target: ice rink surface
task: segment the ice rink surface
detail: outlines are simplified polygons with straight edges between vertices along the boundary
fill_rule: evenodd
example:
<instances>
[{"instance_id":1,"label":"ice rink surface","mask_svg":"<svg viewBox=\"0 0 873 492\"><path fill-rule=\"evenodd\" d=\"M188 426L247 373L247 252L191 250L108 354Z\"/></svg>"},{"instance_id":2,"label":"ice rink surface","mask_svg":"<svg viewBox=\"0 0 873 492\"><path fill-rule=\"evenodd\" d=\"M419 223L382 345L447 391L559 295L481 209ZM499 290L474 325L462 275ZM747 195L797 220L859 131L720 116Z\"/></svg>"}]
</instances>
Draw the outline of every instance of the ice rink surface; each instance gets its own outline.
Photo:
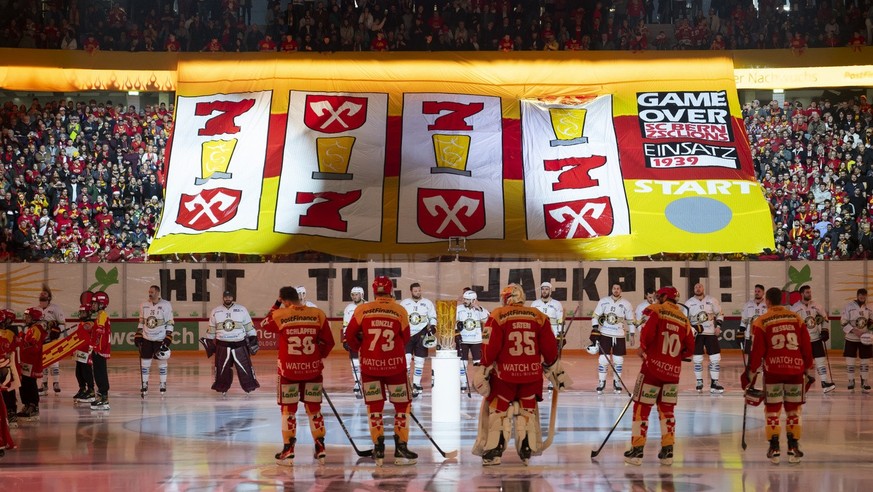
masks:
<instances>
[{"instance_id":1,"label":"ice rink surface","mask_svg":"<svg viewBox=\"0 0 873 492\"><path fill-rule=\"evenodd\" d=\"M803 409L802 464L771 464L766 458L763 407L748 407L746 452L740 447L744 405L738 381L743 364L736 350L722 358L723 395L713 395L696 393L690 363L684 366L676 414L677 434L674 466L661 466L657 458L660 433L655 409L652 413L643 466L624 465L622 453L629 447L632 411L628 411L595 461L590 452L599 447L628 400L627 394L596 394L596 358L583 352L565 354L564 365L574 380L574 388L559 395L555 443L526 467L518 458L511 440L500 466L482 467L480 458L471 454L481 397L461 395L459 423L433 423L429 375L424 378L425 393L413 403L413 411L444 451L459 450L458 458L446 461L411 420L410 449L420 454L417 466L393 466L392 409L386 405L386 463L382 468L356 454L326 402L323 407L327 429L327 461L321 466L312 459L312 440L302 405L298 413L298 440L294 467L279 467L272 456L281 449L280 416L275 400L275 352L260 352L255 358L261 389L245 396L236 383L225 398L210 389L213 363L201 354L174 354L170 361L168 391L164 399L159 395L155 365L147 398L140 399L138 358L121 354L109 359L111 411L95 411L72 403L76 390L73 361L62 362L62 392L42 397L40 422L23 422L11 432L18 446L0 460L0 482L4 491L243 491L266 490L309 491L592 491L843 491L870 490L873 467L873 395L847 391L844 359L836 351L829 354L838 390L824 396L817 381ZM351 394L353 380L348 358L338 351L328 358L324 384L359 449L371 449L364 403ZM639 358L627 356L623 380L632 388L639 368ZM552 398L546 393L539 407L545 436Z\"/></svg>"}]
</instances>

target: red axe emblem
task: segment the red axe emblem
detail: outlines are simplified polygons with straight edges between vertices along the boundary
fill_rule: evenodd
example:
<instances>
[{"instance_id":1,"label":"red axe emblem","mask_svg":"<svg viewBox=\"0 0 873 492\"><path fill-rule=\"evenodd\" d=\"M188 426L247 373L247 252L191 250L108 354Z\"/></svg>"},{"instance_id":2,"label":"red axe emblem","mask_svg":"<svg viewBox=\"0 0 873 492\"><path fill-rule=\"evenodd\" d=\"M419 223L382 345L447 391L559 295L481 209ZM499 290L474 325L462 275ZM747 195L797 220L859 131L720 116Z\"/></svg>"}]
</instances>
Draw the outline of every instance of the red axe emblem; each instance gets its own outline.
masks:
<instances>
[{"instance_id":1,"label":"red axe emblem","mask_svg":"<svg viewBox=\"0 0 873 492\"><path fill-rule=\"evenodd\" d=\"M419 227L423 233L436 238L447 238L455 236L467 237L483 229L485 225L485 216L484 193L479 191L431 189L420 188L418 192L418 208L417 215Z\"/></svg>"},{"instance_id":2,"label":"red axe emblem","mask_svg":"<svg viewBox=\"0 0 873 492\"><path fill-rule=\"evenodd\" d=\"M307 127L318 132L331 134L340 133L360 128L366 122L367 98L356 97L315 95L307 95L305 104L304 117L304 122Z\"/></svg>"},{"instance_id":3,"label":"red axe emblem","mask_svg":"<svg viewBox=\"0 0 873 492\"><path fill-rule=\"evenodd\" d=\"M550 239L574 239L596 237L609 235L612 231L614 226L613 213L609 197L599 197L594 199L584 200L578 200L544 205L544 213L546 232Z\"/></svg>"},{"instance_id":4,"label":"red axe emblem","mask_svg":"<svg viewBox=\"0 0 873 492\"><path fill-rule=\"evenodd\" d=\"M216 189L204 190L196 195L182 194L176 222L184 227L200 231L204 231L225 223L233 219L237 212L241 197L241 191L225 188L214 188Z\"/></svg>"}]
</instances>

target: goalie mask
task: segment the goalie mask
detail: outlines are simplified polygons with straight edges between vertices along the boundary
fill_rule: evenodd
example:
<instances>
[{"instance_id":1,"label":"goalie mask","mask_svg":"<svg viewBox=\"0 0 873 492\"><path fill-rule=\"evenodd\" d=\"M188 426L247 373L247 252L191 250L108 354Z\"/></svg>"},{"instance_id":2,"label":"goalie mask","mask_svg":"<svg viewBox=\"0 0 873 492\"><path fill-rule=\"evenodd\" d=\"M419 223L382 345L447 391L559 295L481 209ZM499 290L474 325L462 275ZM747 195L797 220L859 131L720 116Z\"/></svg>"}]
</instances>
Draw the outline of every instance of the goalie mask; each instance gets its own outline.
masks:
<instances>
[{"instance_id":1,"label":"goalie mask","mask_svg":"<svg viewBox=\"0 0 873 492\"><path fill-rule=\"evenodd\" d=\"M518 284L512 283L505 287L501 292L501 300L503 305L507 305L514 304L512 305L523 304L525 301L525 295L523 290Z\"/></svg>"}]
</instances>

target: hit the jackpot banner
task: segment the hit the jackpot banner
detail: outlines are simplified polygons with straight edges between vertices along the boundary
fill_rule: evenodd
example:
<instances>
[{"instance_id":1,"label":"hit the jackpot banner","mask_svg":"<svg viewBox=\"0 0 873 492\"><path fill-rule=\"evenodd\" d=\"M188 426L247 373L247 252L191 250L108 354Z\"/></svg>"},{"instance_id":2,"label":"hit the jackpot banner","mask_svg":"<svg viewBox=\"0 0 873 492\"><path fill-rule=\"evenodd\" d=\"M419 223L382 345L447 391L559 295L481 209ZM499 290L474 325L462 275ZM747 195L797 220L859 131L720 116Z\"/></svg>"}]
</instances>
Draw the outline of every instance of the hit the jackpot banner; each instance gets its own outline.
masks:
<instances>
[{"instance_id":1,"label":"hit the jackpot banner","mask_svg":"<svg viewBox=\"0 0 873 492\"><path fill-rule=\"evenodd\" d=\"M755 176L734 83L731 59L705 55L675 59L644 53L577 54L563 53L410 53L275 55L244 61L179 59L175 112L176 126L169 146L165 208L149 253L220 252L275 254L314 250L347 256L445 253L448 238L463 237L471 254L569 255L583 259L625 258L662 252L759 252L774 245L769 210Z\"/></svg>"}]
</instances>

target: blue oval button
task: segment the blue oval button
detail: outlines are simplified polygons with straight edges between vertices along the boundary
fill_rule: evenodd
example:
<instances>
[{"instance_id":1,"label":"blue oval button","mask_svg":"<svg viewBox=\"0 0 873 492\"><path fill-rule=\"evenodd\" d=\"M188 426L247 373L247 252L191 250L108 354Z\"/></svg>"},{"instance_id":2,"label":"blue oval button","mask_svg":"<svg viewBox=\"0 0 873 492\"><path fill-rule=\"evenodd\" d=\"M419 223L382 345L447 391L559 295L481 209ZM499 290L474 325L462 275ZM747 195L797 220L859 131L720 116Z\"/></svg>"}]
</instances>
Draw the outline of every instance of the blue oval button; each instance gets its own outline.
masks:
<instances>
[{"instance_id":1,"label":"blue oval button","mask_svg":"<svg viewBox=\"0 0 873 492\"><path fill-rule=\"evenodd\" d=\"M722 202L708 197L685 197L673 201L666 207L665 216L672 225L686 232L703 234L715 232L722 229L728 225L732 218L732 210Z\"/></svg>"}]
</instances>

